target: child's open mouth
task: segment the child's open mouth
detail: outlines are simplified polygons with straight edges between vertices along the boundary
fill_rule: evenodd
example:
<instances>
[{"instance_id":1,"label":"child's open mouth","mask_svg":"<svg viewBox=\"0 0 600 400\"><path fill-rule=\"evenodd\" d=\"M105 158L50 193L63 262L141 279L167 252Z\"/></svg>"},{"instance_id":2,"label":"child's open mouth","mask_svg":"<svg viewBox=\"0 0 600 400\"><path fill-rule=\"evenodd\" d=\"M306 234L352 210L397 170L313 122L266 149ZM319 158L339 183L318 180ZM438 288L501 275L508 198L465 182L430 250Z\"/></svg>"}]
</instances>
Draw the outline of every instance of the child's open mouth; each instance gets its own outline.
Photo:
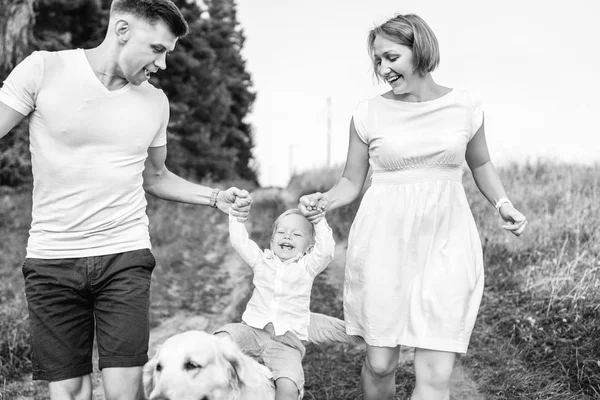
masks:
<instances>
[{"instance_id":1,"label":"child's open mouth","mask_svg":"<svg viewBox=\"0 0 600 400\"><path fill-rule=\"evenodd\" d=\"M280 244L280 248L287 251L290 251L294 249L294 246L291 245L286 243L282 243L284 244Z\"/></svg>"}]
</instances>

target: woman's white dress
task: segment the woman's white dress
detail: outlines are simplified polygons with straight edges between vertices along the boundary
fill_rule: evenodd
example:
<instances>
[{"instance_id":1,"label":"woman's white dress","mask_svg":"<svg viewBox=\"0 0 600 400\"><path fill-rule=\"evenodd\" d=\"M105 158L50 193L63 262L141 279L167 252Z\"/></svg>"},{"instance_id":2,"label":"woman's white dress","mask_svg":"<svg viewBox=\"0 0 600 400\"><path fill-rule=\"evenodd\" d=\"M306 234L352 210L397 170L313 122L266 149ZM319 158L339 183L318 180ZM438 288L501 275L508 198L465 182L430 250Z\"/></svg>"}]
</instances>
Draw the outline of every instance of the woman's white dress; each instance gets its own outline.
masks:
<instances>
[{"instance_id":1,"label":"woman's white dress","mask_svg":"<svg viewBox=\"0 0 600 400\"><path fill-rule=\"evenodd\" d=\"M483 114L480 103L466 90L455 89L436 100L418 103L401 102L378 96L360 103L353 114L353 122L359 136L369 147L369 161L373 171L371 186L364 195L349 235L344 292L344 314L348 333L363 336L367 343L374 346L394 347L400 345L459 353L466 352L481 300L484 283L482 250L479 236L462 184L466 146L482 124Z\"/></svg>"}]
</instances>

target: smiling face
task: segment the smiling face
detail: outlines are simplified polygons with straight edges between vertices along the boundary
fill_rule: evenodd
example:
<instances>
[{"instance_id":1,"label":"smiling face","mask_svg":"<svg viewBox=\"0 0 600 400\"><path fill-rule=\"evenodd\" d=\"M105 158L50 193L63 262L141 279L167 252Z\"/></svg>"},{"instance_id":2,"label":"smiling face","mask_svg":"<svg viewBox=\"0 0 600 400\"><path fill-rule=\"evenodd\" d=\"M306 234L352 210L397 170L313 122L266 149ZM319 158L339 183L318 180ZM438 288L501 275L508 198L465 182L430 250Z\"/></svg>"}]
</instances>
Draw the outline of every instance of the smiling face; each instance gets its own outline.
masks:
<instances>
[{"instance_id":1,"label":"smiling face","mask_svg":"<svg viewBox=\"0 0 600 400\"><path fill-rule=\"evenodd\" d=\"M155 73L160 69L166 69L166 55L174 49L178 38L171 31L165 23L159 20L154 23L147 22L146 20L134 17L131 17L117 21L116 28L121 45L118 62L117 73L131 84L138 86L149 79L151 73Z\"/></svg>"},{"instance_id":2,"label":"smiling face","mask_svg":"<svg viewBox=\"0 0 600 400\"><path fill-rule=\"evenodd\" d=\"M274 387L272 383L272 372L266 367L244 354L233 341L201 331L187 331L173 336L166 340L153 357L143 368L143 381L145 396L150 400L224 400L237 399L260 400L274 398Z\"/></svg>"},{"instance_id":3,"label":"smiling face","mask_svg":"<svg viewBox=\"0 0 600 400\"><path fill-rule=\"evenodd\" d=\"M144 366L144 385L146 397L150 399L189 400L209 400L225 398L225 396L219 396L229 385L230 375L229 371L230 365L224 361L219 351L220 343L217 338L204 332L196 331L189 331L171 337L165 341L153 359Z\"/></svg>"},{"instance_id":4,"label":"smiling face","mask_svg":"<svg viewBox=\"0 0 600 400\"><path fill-rule=\"evenodd\" d=\"M274 254L279 257L282 261L286 261L306 252L313 240L313 230L312 225L304 216L297 214L287 214L279 218L271 240L270 247Z\"/></svg>"},{"instance_id":5,"label":"smiling face","mask_svg":"<svg viewBox=\"0 0 600 400\"><path fill-rule=\"evenodd\" d=\"M373 52L374 64L377 74L390 85L394 94L400 95L409 93L416 83L423 78L420 74L415 71L413 57L413 52L410 47L396 43L382 36L377 35L373 43Z\"/></svg>"}]
</instances>

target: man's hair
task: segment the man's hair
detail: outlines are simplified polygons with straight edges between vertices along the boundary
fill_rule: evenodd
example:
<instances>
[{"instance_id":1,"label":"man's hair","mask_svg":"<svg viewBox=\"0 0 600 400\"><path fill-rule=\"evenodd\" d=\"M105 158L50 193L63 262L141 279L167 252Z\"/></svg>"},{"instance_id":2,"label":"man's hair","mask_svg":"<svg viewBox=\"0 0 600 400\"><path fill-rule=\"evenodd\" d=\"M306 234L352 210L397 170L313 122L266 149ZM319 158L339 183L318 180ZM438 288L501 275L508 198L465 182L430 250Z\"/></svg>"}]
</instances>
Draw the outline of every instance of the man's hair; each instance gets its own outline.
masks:
<instances>
[{"instance_id":1,"label":"man's hair","mask_svg":"<svg viewBox=\"0 0 600 400\"><path fill-rule=\"evenodd\" d=\"M432 30L424 20L415 14L407 14L405 15L398 15L390 19L381 25L377 26L370 31L368 37L368 50L374 64L376 77L379 79L376 68L374 56L374 41L377 36L383 37L393 42L409 47L413 53L413 69L422 76L436 69L439 64L440 60L439 48L437 39Z\"/></svg>"},{"instance_id":2,"label":"man's hair","mask_svg":"<svg viewBox=\"0 0 600 400\"><path fill-rule=\"evenodd\" d=\"M111 6L111 14L116 13L121 13L130 14L147 21L153 24L160 20L164 22L175 36L181 38L187 35L189 28L187 23L178 7L170 0L114 0Z\"/></svg>"}]
</instances>

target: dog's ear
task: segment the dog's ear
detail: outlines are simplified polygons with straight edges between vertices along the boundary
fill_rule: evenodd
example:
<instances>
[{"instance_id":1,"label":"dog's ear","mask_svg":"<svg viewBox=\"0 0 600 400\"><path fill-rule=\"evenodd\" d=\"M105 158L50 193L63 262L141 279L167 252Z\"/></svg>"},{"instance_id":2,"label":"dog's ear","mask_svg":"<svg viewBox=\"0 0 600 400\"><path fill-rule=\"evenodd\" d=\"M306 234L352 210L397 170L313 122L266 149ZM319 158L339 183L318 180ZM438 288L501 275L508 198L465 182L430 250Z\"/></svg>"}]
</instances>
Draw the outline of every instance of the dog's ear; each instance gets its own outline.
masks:
<instances>
[{"instance_id":1,"label":"dog's ear","mask_svg":"<svg viewBox=\"0 0 600 400\"><path fill-rule=\"evenodd\" d=\"M245 383L246 368L245 363L244 355L237 345L227 337L222 337L218 340L221 355L230 366L233 380L238 387Z\"/></svg>"},{"instance_id":2,"label":"dog's ear","mask_svg":"<svg viewBox=\"0 0 600 400\"><path fill-rule=\"evenodd\" d=\"M272 379L272 374L270 370L243 353L233 341L226 337L219 337L219 346L221 350L221 353L227 362L231 365L234 379L237 383L238 387L245 385L252 386L258 386L263 385L265 380Z\"/></svg>"},{"instance_id":3,"label":"dog's ear","mask_svg":"<svg viewBox=\"0 0 600 400\"><path fill-rule=\"evenodd\" d=\"M155 356L146 363L143 368L143 376L142 374L143 382L143 387L145 396L148 400L150 397L150 395L153 390L155 385L154 380L154 374L158 360L158 356L159 352L157 348Z\"/></svg>"}]
</instances>

